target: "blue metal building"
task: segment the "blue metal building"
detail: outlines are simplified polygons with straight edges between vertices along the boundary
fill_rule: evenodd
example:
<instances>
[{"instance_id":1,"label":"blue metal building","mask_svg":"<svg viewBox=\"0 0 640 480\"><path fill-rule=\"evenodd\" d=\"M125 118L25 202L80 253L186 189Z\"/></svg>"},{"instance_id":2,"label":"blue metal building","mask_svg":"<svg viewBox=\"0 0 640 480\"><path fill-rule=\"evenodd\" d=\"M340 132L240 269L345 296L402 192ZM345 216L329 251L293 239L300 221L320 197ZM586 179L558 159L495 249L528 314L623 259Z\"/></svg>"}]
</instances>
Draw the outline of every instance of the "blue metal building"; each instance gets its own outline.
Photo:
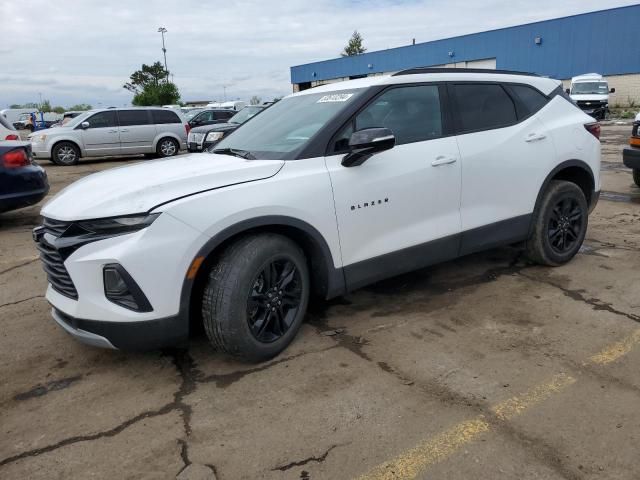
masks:
<instances>
[{"instance_id":1,"label":"blue metal building","mask_svg":"<svg viewBox=\"0 0 640 480\"><path fill-rule=\"evenodd\" d=\"M487 66L486 62L494 68L530 72L559 79L567 79L583 73L596 72L606 76L640 74L640 51L639 46L640 16L640 4L599 11L455 37L368 53L356 56L339 58L291 67L291 81L295 90L304 89L336 79L356 78L369 75L396 71L419 66Z\"/></svg>"}]
</instances>

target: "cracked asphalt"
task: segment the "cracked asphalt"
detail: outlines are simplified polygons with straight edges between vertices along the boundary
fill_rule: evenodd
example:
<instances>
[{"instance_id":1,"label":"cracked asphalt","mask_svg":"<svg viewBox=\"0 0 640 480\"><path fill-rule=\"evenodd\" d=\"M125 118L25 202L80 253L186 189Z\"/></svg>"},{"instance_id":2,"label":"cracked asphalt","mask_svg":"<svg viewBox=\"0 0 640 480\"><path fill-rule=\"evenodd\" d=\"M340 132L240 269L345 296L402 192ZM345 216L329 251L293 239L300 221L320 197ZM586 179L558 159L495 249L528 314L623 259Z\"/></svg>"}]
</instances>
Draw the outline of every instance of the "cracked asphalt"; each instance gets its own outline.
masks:
<instances>
[{"instance_id":1,"label":"cracked asphalt","mask_svg":"<svg viewBox=\"0 0 640 480\"><path fill-rule=\"evenodd\" d=\"M293 479L406 478L453 479L640 479L640 193L620 159L630 126L603 126L603 197L592 216L584 248L570 264L556 269L527 265L517 248L503 248L467 257L379 283L330 302L314 304L297 339L282 355L265 364L243 364L213 351L202 334L195 335L187 349L135 354L95 349L75 342L52 322L44 295L46 284L31 238L31 229L39 223L38 206L0 215L0 479L142 478ZM45 163L54 192L88 173L140 160L93 160L68 169Z\"/></svg>"}]
</instances>

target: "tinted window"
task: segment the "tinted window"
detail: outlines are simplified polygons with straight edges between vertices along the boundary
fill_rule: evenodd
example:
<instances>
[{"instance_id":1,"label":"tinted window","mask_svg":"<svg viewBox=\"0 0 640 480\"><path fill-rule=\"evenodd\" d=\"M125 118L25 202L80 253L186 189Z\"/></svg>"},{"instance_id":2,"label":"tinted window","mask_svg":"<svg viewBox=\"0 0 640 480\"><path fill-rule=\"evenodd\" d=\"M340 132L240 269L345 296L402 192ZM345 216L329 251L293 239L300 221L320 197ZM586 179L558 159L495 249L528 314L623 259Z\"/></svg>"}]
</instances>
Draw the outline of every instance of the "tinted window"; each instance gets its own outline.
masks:
<instances>
[{"instance_id":1,"label":"tinted window","mask_svg":"<svg viewBox=\"0 0 640 480\"><path fill-rule=\"evenodd\" d=\"M199 114L195 117L194 117L193 121L197 123L198 122L202 123L203 122L209 122L215 120L213 111L206 111Z\"/></svg>"},{"instance_id":2,"label":"tinted window","mask_svg":"<svg viewBox=\"0 0 640 480\"><path fill-rule=\"evenodd\" d=\"M547 102L547 98L536 89L522 85L511 85L509 87L511 91L516 96L520 103L519 107L524 111L518 112L520 117L524 117L534 113L541 109Z\"/></svg>"},{"instance_id":3,"label":"tinted window","mask_svg":"<svg viewBox=\"0 0 640 480\"><path fill-rule=\"evenodd\" d=\"M221 120L225 120L230 118L236 112L230 111L217 111L219 112L215 112L215 115L216 119Z\"/></svg>"},{"instance_id":4,"label":"tinted window","mask_svg":"<svg viewBox=\"0 0 640 480\"><path fill-rule=\"evenodd\" d=\"M90 123L90 128L96 128L115 127L117 124L115 111L106 111L95 114L86 120Z\"/></svg>"},{"instance_id":5,"label":"tinted window","mask_svg":"<svg viewBox=\"0 0 640 480\"><path fill-rule=\"evenodd\" d=\"M385 127L391 130L396 138L396 145L432 139L442 136L442 118L438 86L433 85L418 86L394 88L385 92L377 98L360 113L355 117L355 131L375 127Z\"/></svg>"},{"instance_id":6,"label":"tinted window","mask_svg":"<svg viewBox=\"0 0 640 480\"><path fill-rule=\"evenodd\" d=\"M155 124L164 124L181 123L181 120L175 112L168 110L151 110L153 122Z\"/></svg>"},{"instance_id":7,"label":"tinted window","mask_svg":"<svg viewBox=\"0 0 640 480\"><path fill-rule=\"evenodd\" d=\"M118 112L119 126L126 126L145 125L149 124L148 111L146 110L120 110Z\"/></svg>"},{"instance_id":8,"label":"tinted window","mask_svg":"<svg viewBox=\"0 0 640 480\"><path fill-rule=\"evenodd\" d=\"M517 123L516 109L513 101L502 87L496 84L459 84L454 86L459 115L460 129L465 132L492 129Z\"/></svg>"}]
</instances>

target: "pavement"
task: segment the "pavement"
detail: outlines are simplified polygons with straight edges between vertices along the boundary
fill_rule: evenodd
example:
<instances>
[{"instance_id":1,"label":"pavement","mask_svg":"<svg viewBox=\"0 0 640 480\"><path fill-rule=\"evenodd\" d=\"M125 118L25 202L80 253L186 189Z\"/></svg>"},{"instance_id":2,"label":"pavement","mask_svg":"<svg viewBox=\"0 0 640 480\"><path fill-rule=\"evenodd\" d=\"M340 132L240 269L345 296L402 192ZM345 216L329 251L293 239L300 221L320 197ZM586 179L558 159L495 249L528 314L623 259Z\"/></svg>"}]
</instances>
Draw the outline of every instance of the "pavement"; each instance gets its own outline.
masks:
<instances>
[{"instance_id":1,"label":"pavement","mask_svg":"<svg viewBox=\"0 0 640 480\"><path fill-rule=\"evenodd\" d=\"M52 322L44 295L46 282L31 239L31 229L39 223L38 206L0 215L0 478L7 479L306 479L639 479L640 469L640 193L620 157L630 126L603 126L603 197L592 215L584 247L572 262L557 269L528 265L516 248L495 249L382 282L330 302L313 305L297 339L282 355L264 364L244 364L212 350L202 334L193 337L188 349L134 354L90 348L74 341ZM45 162L54 192L86 174L141 159L83 161L76 167L58 167Z\"/></svg>"}]
</instances>

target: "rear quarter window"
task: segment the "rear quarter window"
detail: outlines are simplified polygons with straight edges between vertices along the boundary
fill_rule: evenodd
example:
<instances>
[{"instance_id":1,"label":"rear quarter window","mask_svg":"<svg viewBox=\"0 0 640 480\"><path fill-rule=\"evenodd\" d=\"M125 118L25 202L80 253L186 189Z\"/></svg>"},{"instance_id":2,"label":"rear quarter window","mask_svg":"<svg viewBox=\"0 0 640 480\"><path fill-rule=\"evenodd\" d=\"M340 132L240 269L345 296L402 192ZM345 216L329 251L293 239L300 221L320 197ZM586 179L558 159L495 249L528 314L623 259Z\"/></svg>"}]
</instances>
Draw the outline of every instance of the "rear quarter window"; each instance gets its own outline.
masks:
<instances>
[{"instance_id":1,"label":"rear quarter window","mask_svg":"<svg viewBox=\"0 0 640 480\"><path fill-rule=\"evenodd\" d=\"M151 110L153 122L155 124L167 124L182 123L179 117L175 112L168 110Z\"/></svg>"},{"instance_id":2,"label":"rear quarter window","mask_svg":"<svg viewBox=\"0 0 640 480\"><path fill-rule=\"evenodd\" d=\"M535 113L544 107L549 99L540 92L532 87L524 85L509 85L508 88L517 101L518 117L523 118Z\"/></svg>"}]
</instances>

